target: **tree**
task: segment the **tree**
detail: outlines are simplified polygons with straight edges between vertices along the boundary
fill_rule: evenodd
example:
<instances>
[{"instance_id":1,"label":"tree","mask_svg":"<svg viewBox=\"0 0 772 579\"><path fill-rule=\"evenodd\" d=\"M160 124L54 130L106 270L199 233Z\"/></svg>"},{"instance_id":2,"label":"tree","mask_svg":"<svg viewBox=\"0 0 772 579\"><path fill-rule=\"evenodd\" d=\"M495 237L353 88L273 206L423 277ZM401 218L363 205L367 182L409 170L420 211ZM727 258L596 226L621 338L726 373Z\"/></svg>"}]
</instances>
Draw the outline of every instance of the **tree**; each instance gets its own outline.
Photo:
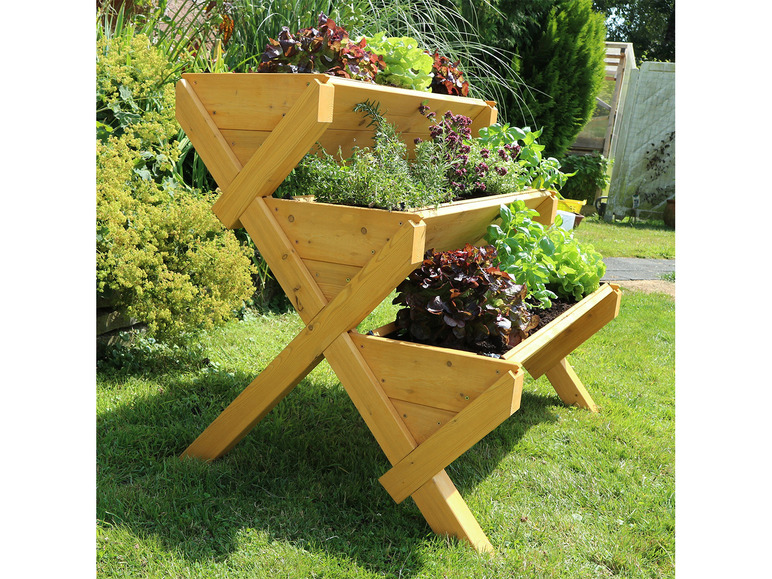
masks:
<instances>
[{"instance_id":1,"label":"tree","mask_svg":"<svg viewBox=\"0 0 772 579\"><path fill-rule=\"evenodd\" d=\"M605 38L605 28L602 16L592 10L592 0L557 0L549 11L545 21L530 46L523 50L515 60L516 71L529 88L524 95L524 108L528 113L518 115L516 111L510 111L510 122L523 126L533 120L536 128L544 129L539 141L546 146L545 153L554 156L560 156L568 149L591 116L595 108L595 100L604 78Z\"/></svg>"},{"instance_id":2,"label":"tree","mask_svg":"<svg viewBox=\"0 0 772 579\"><path fill-rule=\"evenodd\" d=\"M637 60L675 61L675 0L636 0L628 2L622 2L618 0L594 0L593 4L596 10L605 15L609 41L632 42Z\"/></svg>"}]
</instances>

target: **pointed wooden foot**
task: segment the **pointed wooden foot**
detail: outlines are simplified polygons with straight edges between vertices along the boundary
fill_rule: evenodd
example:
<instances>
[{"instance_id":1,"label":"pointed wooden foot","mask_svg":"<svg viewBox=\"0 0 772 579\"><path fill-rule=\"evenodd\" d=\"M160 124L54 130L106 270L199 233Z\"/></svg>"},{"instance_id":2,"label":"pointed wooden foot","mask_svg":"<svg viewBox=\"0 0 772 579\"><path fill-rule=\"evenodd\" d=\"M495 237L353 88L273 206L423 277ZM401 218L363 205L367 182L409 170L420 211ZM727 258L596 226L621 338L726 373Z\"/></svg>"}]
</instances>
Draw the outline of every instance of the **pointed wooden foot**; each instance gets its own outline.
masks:
<instances>
[{"instance_id":1,"label":"pointed wooden foot","mask_svg":"<svg viewBox=\"0 0 772 579\"><path fill-rule=\"evenodd\" d=\"M597 406L594 402L579 378L576 373L564 357L557 365L546 371L546 376L563 402L568 405L575 405L589 410L593 412L598 412Z\"/></svg>"}]
</instances>

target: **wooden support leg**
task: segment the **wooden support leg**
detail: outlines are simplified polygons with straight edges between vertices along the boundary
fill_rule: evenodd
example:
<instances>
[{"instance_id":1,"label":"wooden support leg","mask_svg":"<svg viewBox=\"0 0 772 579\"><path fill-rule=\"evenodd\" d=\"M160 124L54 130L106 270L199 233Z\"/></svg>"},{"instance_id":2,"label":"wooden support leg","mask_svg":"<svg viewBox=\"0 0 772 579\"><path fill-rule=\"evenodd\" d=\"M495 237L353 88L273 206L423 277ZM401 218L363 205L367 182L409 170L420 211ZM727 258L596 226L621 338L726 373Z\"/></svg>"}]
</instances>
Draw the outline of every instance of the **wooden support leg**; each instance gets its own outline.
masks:
<instances>
[{"instance_id":1,"label":"wooden support leg","mask_svg":"<svg viewBox=\"0 0 772 579\"><path fill-rule=\"evenodd\" d=\"M325 352L325 356L390 462L396 464L417 447L416 443L348 334L342 334ZM473 515L445 471L441 470L411 496L434 533L452 536L466 541L479 552L492 551L492 546Z\"/></svg>"},{"instance_id":2,"label":"wooden support leg","mask_svg":"<svg viewBox=\"0 0 772 579\"><path fill-rule=\"evenodd\" d=\"M587 409L593 412L599 412L597 407L579 378L573 369L564 357L558 364L546 371L546 376L563 402L568 405L576 405Z\"/></svg>"},{"instance_id":3,"label":"wooden support leg","mask_svg":"<svg viewBox=\"0 0 772 579\"><path fill-rule=\"evenodd\" d=\"M409 222L402 227L389 244L354 277L349 285L318 313L298 335L188 448L183 455L212 461L231 449L318 363L324 351L340 334L352 329L384 299L385 288L394 288L422 259L426 225Z\"/></svg>"}]
</instances>

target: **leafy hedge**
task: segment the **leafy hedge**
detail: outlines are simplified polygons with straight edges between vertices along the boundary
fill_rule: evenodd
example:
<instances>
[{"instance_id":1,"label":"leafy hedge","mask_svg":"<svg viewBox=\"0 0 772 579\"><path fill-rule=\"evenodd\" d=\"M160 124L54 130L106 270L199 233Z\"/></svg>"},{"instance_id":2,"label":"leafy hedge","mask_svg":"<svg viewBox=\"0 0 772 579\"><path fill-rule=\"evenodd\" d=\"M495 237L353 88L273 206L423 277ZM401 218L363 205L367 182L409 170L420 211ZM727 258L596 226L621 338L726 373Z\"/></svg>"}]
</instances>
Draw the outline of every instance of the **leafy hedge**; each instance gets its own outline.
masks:
<instances>
[{"instance_id":1,"label":"leafy hedge","mask_svg":"<svg viewBox=\"0 0 772 579\"><path fill-rule=\"evenodd\" d=\"M172 341L180 339L185 332L213 325L230 317L253 293L251 251L238 242L234 234L222 226L211 211L213 193L199 191L187 186L174 169L179 156L178 126L174 117L173 77L162 53L153 47L146 36L139 34L100 39L97 44L97 171L96 270L97 293L112 295L119 310L146 323L151 334Z\"/></svg>"}]
</instances>

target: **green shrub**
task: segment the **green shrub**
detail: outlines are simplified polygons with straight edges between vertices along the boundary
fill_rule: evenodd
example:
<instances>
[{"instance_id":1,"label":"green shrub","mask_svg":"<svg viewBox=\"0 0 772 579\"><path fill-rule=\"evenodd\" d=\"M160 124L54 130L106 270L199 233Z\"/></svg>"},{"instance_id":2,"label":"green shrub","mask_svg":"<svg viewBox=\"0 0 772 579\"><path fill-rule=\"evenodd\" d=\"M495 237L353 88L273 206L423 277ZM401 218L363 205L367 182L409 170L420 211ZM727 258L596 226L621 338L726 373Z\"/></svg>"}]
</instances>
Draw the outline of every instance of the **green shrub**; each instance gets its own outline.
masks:
<instances>
[{"instance_id":1,"label":"green shrub","mask_svg":"<svg viewBox=\"0 0 772 579\"><path fill-rule=\"evenodd\" d=\"M212 194L194 195L191 191L169 182L162 185L137 173L135 166L142 163L142 153L137 147L138 141L129 134L97 142L97 292L117 295L117 307L128 315L146 323L151 334L174 342L185 332L208 327L229 318L254 292L250 251L240 244L233 233L225 229L211 212Z\"/></svg>"},{"instance_id":2,"label":"green shrub","mask_svg":"<svg viewBox=\"0 0 772 579\"><path fill-rule=\"evenodd\" d=\"M565 153L590 118L596 106L595 100L604 77L605 29L603 17L592 10L592 0L556 0L529 46L518 51L519 57L515 62L517 73L529 90L523 93L523 103L508 111L508 122L520 126L529 125L543 128L542 142L546 147L546 154L557 157Z\"/></svg>"},{"instance_id":3,"label":"green shrub","mask_svg":"<svg viewBox=\"0 0 772 579\"><path fill-rule=\"evenodd\" d=\"M151 334L170 340L180 338L183 333L225 320L253 294L251 252L240 244L233 233L224 229L211 211L213 193L200 193L186 185L173 171L179 155L176 139L180 129L174 117L173 75L169 73L170 65L160 50L152 46L146 34L125 34L97 40L97 292L115 295L118 310L147 324Z\"/></svg>"},{"instance_id":4,"label":"green shrub","mask_svg":"<svg viewBox=\"0 0 772 579\"><path fill-rule=\"evenodd\" d=\"M563 196L568 199L585 200L590 204L594 202L597 189L603 189L608 185L610 178L609 171L613 162L601 154L594 153L589 155L568 155L559 161L562 168L569 176L560 191Z\"/></svg>"}]
</instances>

